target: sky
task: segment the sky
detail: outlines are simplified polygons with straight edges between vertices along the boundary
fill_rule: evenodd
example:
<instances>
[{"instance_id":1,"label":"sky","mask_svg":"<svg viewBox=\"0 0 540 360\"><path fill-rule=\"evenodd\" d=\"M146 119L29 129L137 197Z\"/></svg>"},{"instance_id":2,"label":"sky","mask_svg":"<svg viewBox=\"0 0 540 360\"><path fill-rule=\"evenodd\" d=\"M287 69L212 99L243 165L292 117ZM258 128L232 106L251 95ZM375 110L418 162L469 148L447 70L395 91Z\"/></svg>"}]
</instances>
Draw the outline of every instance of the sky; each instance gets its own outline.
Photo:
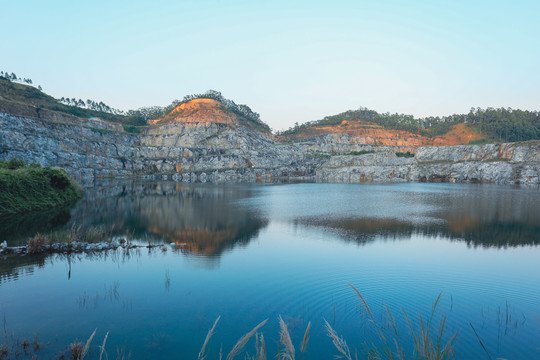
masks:
<instances>
[{"instance_id":1,"label":"sky","mask_svg":"<svg viewBox=\"0 0 540 360\"><path fill-rule=\"evenodd\" d=\"M172 1L0 0L0 70L30 78L52 96L97 100L123 110L155 105L164 106L187 95L213 89L239 104L246 104L261 115L261 119L277 130L361 107L383 112L412 114L416 116L439 116L468 112L471 107L507 107L540 111L540 1L475 1L399 0L361 1L204 0Z\"/></svg>"}]
</instances>

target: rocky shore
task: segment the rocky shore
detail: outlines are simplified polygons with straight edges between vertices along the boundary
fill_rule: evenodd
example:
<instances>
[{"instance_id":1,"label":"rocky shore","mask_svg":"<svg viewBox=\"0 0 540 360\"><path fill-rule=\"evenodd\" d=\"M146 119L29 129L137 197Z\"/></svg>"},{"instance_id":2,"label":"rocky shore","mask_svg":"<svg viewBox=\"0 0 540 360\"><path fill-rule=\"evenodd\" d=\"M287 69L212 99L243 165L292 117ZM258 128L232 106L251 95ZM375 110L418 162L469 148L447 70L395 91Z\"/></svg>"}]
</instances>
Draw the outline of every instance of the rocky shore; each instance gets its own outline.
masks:
<instances>
[{"instance_id":1,"label":"rocky shore","mask_svg":"<svg viewBox=\"0 0 540 360\"><path fill-rule=\"evenodd\" d=\"M159 244L150 244L142 245L117 241L107 242L102 242L95 243L81 242L62 242L49 245L43 245L39 252L29 252L29 246L18 246L12 247L4 246L0 246L0 255L17 254L21 255L43 253L61 253L65 254L70 253L85 253L98 252L121 249L125 250L141 248L163 248L167 249L167 245Z\"/></svg>"}]
</instances>

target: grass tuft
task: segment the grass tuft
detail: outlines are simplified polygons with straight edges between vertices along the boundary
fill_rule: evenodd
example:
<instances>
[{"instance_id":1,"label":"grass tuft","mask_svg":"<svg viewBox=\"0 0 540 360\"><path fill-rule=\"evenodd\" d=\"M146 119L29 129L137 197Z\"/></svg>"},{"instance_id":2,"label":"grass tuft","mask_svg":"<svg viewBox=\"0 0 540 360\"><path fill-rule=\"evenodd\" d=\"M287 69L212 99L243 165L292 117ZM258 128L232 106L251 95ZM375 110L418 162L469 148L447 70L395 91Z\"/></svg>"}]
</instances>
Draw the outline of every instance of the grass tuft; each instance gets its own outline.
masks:
<instances>
[{"instance_id":1,"label":"grass tuft","mask_svg":"<svg viewBox=\"0 0 540 360\"><path fill-rule=\"evenodd\" d=\"M46 244L47 240L46 236L42 234L38 233L34 236L35 237L29 239L27 243L27 254L37 254L43 252L44 245Z\"/></svg>"}]
</instances>

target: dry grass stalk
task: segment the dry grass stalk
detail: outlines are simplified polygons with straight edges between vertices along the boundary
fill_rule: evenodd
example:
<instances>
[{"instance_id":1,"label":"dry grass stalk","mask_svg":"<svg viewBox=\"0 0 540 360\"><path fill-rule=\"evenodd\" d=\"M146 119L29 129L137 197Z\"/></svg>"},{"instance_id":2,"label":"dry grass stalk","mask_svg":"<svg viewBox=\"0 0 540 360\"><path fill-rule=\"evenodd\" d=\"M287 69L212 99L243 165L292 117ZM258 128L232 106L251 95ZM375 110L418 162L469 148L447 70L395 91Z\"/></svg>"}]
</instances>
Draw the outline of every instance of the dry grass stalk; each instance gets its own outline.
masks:
<instances>
[{"instance_id":1,"label":"dry grass stalk","mask_svg":"<svg viewBox=\"0 0 540 360\"><path fill-rule=\"evenodd\" d=\"M82 232L82 226L80 225L78 226L74 224L70 228L67 241L71 243L72 242L77 242L80 240Z\"/></svg>"},{"instance_id":2,"label":"dry grass stalk","mask_svg":"<svg viewBox=\"0 0 540 360\"><path fill-rule=\"evenodd\" d=\"M375 319L367 303L361 294L356 287L355 288L352 284L348 283L348 284L356 293L363 303L367 311L370 316L371 320L373 320L374 322Z\"/></svg>"},{"instance_id":3,"label":"dry grass stalk","mask_svg":"<svg viewBox=\"0 0 540 360\"><path fill-rule=\"evenodd\" d=\"M349 360L352 360L351 354L346 342L343 338L338 336L338 335L328 322L325 319L325 326L327 330L328 336L332 339L333 343L336 348L343 356L344 357Z\"/></svg>"},{"instance_id":4,"label":"dry grass stalk","mask_svg":"<svg viewBox=\"0 0 540 360\"><path fill-rule=\"evenodd\" d=\"M266 360L266 349L265 342L263 334L259 335L261 336L257 336L257 360Z\"/></svg>"},{"instance_id":5,"label":"dry grass stalk","mask_svg":"<svg viewBox=\"0 0 540 360\"><path fill-rule=\"evenodd\" d=\"M86 343L83 350L83 358L85 357L89 350L91 342L92 342L93 338L94 337L97 330L96 328L89 338Z\"/></svg>"},{"instance_id":6,"label":"dry grass stalk","mask_svg":"<svg viewBox=\"0 0 540 360\"><path fill-rule=\"evenodd\" d=\"M303 357L307 344L309 340L309 335L310 327L311 323L309 321L303 338L303 339L301 347L301 357Z\"/></svg>"},{"instance_id":7,"label":"dry grass stalk","mask_svg":"<svg viewBox=\"0 0 540 360\"><path fill-rule=\"evenodd\" d=\"M287 326L283 320L281 316L279 316L280 332L280 343L283 347L284 351L280 353L279 358L286 360L294 360L295 356L295 350L290 337Z\"/></svg>"},{"instance_id":8,"label":"dry grass stalk","mask_svg":"<svg viewBox=\"0 0 540 360\"><path fill-rule=\"evenodd\" d=\"M227 357L227 360L230 360L234 358L243 348L249 339L256 333L259 328L266 324L266 323L268 319L266 319L255 327L241 338L239 340L235 345Z\"/></svg>"},{"instance_id":9,"label":"dry grass stalk","mask_svg":"<svg viewBox=\"0 0 540 360\"><path fill-rule=\"evenodd\" d=\"M105 347L106 343L109 333L110 332L107 332L104 338L102 345L100 347L100 355L99 360L102 360L103 356L104 352L106 356L108 359L108 357L105 352Z\"/></svg>"},{"instance_id":10,"label":"dry grass stalk","mask_svg":"<svg viewBox=\"0 0 540 360\"><path fill-rule=\"evenodd\" d=\"M217 324L220 319L220 316L218 316L214 323L212 327L208 332L202 347L198 355L198 360L206 359L207 355L205 355L205 350L208 343L210 339L213 335Z\"/></svg>"},{"instance_id":11,"label":"dry grass stalk","mask_svg":"<svg viewBox=\"0 0 540 360\"><path fill-rule=\"evenodd\" d=\"M27 243L27 254L35 254L43 252L43 248L46 243L47 239L43 234L37 233L34 237L29 239Z\"/></svg>"}]
</instances>

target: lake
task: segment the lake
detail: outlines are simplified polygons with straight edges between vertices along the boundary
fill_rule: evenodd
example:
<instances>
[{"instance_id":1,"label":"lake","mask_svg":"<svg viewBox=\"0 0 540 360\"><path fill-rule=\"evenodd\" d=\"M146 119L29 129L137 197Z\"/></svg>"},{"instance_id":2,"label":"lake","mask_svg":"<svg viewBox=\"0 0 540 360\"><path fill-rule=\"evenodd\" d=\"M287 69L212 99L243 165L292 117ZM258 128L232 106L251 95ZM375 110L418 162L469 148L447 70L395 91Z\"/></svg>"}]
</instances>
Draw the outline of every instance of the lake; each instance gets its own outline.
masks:
<instances>
[{"instance_id":1,"label":"lake","mask_svg":"<svg viewBox=\"0 0 540 360\"><path fill-rule=\"evenodd\" d=\"M109 228L115 238L127 238L138 244L166 244L152 249L118 250L91 254L12 256L0 260L0 311L8 334L31 337L37 334L41 343L40 358L53 358L75 339L84 341L97 329L89 358L99 358L99 346L108 332L106 347L110 359L116 358L118 349L125 349L133 359L195 359L216 317L221 316L208 346L209 359L217 358L222 346L224 358L239 338L263 320L269 321L258 331L264 334L269 359L277 355L279 344L279 315L286 322L298 355L307 322L312 322L305 359L329 359L338 354L324 327L325 320L361 355L366 343L379 343L379 336L362 301L350 285L356 287L369 306L379 330L391 340L395 325L406 351L412 351L412 340L404 311L409 315L414 329L419 328L418 315L433 319L434 329L446 315L443 343L458 332L453 348L458 359L486 359L490 358L540 359L540 190L484 185L431 184L361 185L343 184L323 184L219 185L166 182L116 181L96 184L73 209L66 209L0 220L0 235L14 245L31 234L81 226ZM253 356L255 343L252 338L245 348Z\"/></svg>"}]
</instances>

